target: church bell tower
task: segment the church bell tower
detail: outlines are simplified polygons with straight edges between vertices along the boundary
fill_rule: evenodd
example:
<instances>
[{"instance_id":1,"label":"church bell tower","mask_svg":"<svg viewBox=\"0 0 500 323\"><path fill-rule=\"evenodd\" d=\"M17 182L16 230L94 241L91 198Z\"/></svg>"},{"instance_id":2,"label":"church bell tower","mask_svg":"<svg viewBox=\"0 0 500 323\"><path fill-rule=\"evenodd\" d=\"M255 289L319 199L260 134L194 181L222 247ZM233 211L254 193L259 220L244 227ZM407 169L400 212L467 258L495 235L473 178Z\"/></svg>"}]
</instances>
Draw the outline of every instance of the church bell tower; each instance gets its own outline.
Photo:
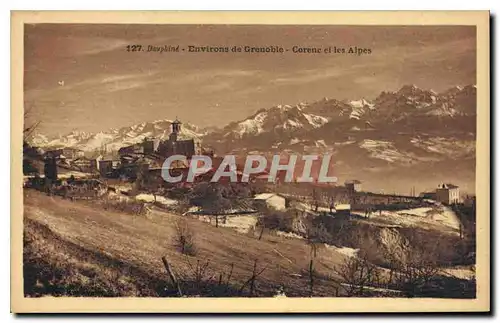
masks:
<instances>
[{"instance_id":1,"label":"church bell tower","mask_svg":"<svg viewBox=\"0 0 500 323\"><path fill-rule=\"evenodd\" d=\"M177 116L175 120L175 121L172 122L172 131L169 137L169 140L173 142L177 141L179 133L180 133L182 123L178 120Z\"/></svg>"}]
</instances>

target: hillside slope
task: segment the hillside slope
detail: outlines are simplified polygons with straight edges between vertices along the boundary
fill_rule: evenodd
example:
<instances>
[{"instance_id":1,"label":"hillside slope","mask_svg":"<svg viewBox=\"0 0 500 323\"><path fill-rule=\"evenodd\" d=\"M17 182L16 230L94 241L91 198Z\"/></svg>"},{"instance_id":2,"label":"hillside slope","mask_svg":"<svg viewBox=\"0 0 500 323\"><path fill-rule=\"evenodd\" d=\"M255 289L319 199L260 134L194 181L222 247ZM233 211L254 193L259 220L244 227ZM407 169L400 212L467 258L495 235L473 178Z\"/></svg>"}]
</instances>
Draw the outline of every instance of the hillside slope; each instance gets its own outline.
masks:
<instances>
[{"instance_id":1,"label":"hillside slope","mask_svg":"<svg viewBox=\"0 0 500 323\"><path fill-rule=\"evenodd\" d=\"M232 295L250 278L255 258L257 261L257 270L267 267L257 281L256 291L258 296L271 296L281 284L288 296L306 296L308 280L306 273L309 262L310 249L304 241L265 234L261 241L254 237L240 234L230 228L217 228L193 219L188 219L190 227L195 231L195 240L198 251L196 257L188 257L177 251L173 244L176 221L180 216L154 211L149 218L102 210L91 203L69 201L56 197L50 197L32 190L24 190L25 247L24 252L25 294L30 296L51 295L93 296L170 296L174 294L160 257L166 256L174 270L183 279L183 287L188 290L195 278L189 265L196 266L197 259L203 262L209 261L209 272L216 277L209 289L216 296L227 294ZM336 283L333 276L333 267L343 261L346 257L328 248L319 253L315 261L315 269L318 274L315 287L315 296L335 296ZM231 264L235 264L228 289L217 295L215 285L221 272L225 278L230 270Z\"/></svg>"}]
</instances>

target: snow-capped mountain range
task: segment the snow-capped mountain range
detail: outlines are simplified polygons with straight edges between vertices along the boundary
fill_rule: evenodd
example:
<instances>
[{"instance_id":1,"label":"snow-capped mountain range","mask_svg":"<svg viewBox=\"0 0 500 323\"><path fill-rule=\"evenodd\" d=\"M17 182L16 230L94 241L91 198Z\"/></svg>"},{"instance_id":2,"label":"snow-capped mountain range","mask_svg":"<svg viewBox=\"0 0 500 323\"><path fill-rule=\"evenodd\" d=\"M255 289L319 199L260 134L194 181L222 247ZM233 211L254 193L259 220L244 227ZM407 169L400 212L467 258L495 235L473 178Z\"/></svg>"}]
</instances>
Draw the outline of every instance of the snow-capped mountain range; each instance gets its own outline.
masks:
<instances>
[{"instance_id":1,"label":"snow-capped mountain range","mask_svg":"<svg viewBox=\"0 0 500 323\"><path fill-rule=\"evenodd\" d=\"M403 138L408 137L407 143L413 148L425 149L423 143L441 144L449 138L449 142L460 142L466 134L475 134L476 89L474 85L453 87L441 93L421 89L413 85L406 85L397 91L383 92L371 101L364 98L348 101L325 98L311 103L300 103L294 106L282 105L262 109L241 121L232 122L221 129L205 130L185 122L182 127L181 138L197 138L220 153L258 151L262 152L291 151L300 153L318 151L338 151L355 145L365 150L371 151L371 155L383 159L383 154L373 152L375 146L377 151L401 151L394 145ZM171 120L157 120L97 133L75 131L57 138L48 138L41 134L36 134L31 141L34 146L55 148L60 147L72 147L87 151L105 148L109 151L140 142L147 136L166 140L170 132ZM406 157L399 156L401 160L419 159L411 154ZM441 150L430 147L426 152L437 153ZM449 146L441 152L452 153ZM398 158L393 156L384 159L392 161ZM475 139L467 137L466 141Z\"/></svg>"},{"instance_id":2,"label":"snow-capped mountain range","mask_svg":"<svg viewBox=\"0 0 500 323\"><path fill-rule=\"evenodd\" d=\"M285 149L303 142L314 141L316 146L332 146L347 141L349 137L362 137L369 140L373 136L393 136L399 132L413 132L417 134L459 132L475 132L476 96L476 86L455 87L441 93L437 93L431 90L423 90L413 85L407 85L394 92L383 92L372 101L363 98L358 100L346 101L325 98L311 103L300 103L295 106L281 105L258 111L253 115L241 121L230 123L222 129L208 133L203 141L227 150L228 144L236 148L266 150L267 146L279 149Z\"/></svg>"},{"instance_id":3,"label":"snow-capped mountain range","mask_svg":"<svg viewBox=\"0 0 500 323\"><path fill-rule=\"evenodd\" d=\"M365 98L343 101L325 98L311 103L300 103L294 106L277 106L259 111L242 121L230 123L222 129L210 132L203 139L203 143L211 146L219 153L245 154L249 153L278 154L296 153L301 154L332 154L335 165L335 172L341 178L375 179L385 181L407 181L411 174L433 174L425 177L438 180L454 178L459 174L464 182L473 190L475 155L476 111L476 87L472 85L462 87L457 86L440 93L430 90L424 90L412 85L406 85L397 91L383 92L372 101ZM423 183L422 175L416 175L415 180Z\"/></svg>"},{"instance_id":4,"label":"snow-capped mountain range","mask_svg":"<svg viewBox=\"0 0 500 323\"><path fill-rule=\"evenodd\" d=\"M435 178L447 173L454 177L458 173L470 180L474 178L476 127L476 87L472 85L454 87L440 93L430 90L421 89L413 85L405 85L397 91L382 92L373 100L362 98L343 101L325 98L314 102L291 105L280 105L259 110L243 120L232 122L221 128L201 128L188 123L183 123L181 138L200 138L203 146L213 148L217 154L231 153L238 154L256 153L271 154L296 153L300 154L327 153L334 155L336 173L359 178L379 174L384 181L390 176L409 177L408 166L415 172L431 172ZM49 138L37 133L31 140L32 145L44 148L73 147L89 152L105 148L110 151L142 141L146 136L167 140L171 127L171 120L157 120L97 133L75 132L56 138Z\"/></svg>"},{"instance_id":5,"label":"snow-capped mountain range","mask_svg":"<svg viewBox=\"0 0 500 323\"><path fill-rule=\"evenodd\" d=\"M318 115L306 113L304 104L300 104L296 106L280 105L266 109L259 110L258 112L242 121L231 123L223 129L225 138L240 139L245 137L258 135L273 132L278 134L280 133L293 132L299 130L309 130L318 128L329 122L328 118Z\"/></svg>"}]
</instances>

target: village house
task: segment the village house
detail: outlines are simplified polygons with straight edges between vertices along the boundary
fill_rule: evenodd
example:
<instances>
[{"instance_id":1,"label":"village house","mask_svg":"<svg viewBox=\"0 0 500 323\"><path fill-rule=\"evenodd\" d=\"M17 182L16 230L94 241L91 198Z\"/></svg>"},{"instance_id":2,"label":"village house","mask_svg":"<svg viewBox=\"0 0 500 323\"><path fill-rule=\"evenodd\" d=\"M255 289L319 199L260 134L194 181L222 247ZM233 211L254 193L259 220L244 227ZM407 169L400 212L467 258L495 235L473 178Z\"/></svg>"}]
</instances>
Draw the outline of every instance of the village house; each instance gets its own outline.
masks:
<instances>
[{"instance_id":1,"label":"village house","mask_svg":"<svg viewBox=\"0 0 500 323\"><path fill-rule=\"evenodd\" d=\"M121 147L118 151L118 152L120 156L132 154L143 154L144 152L144 148L143 143L136 143L138 144L128 145L130 146Z\"/></svg>"},{"instance_id":2,"label":"village house","mask_svg":"<svg viewBox=\"0 0 500 323\"><path fill-rule=\"evenodd\" d=\"M48 158L59 158L62 154L63 156L63 149L53 149L51 150L47 150L44 154L45 157Z\"/></svg>"},{"instance_id":3,"label":"village house","mask_svg":"<svg viewBox=\"0 0 500 323\"><path fill-rule=\"evenodd\" d=\"M93 158L90 159L93 161L92 164L95 164L95 169L99 170L99 161L104 160L103 155L100 154L98 155Z\"/></svg>"},{"instance_id":4,"label":"village house","mask_svg":"<svg viewBox=\"0 0 500 323\"><path fill-rule=\"evenodd\" d=\"M447 184L444 183L437 186L439 187L436 190L436 200L441 203L449 205L458 203L460 202L459 187L453 184Z\"/></svg>"},{"instance_id":5,"label":"village house","mask_svg":"<svg viewBox=\"0 0 500 323\"><path fill-rule=\"evenodd\" d=\"M72 159L71 165L76 167L80 169L85 171L89 171L93 170L97 168L96 165L95 160L90 159L83 157L79 158L77 158L73 160Z\"/></svg>"},{"instance_id":6,"label":"village house","mask_svg":"<svg viewBox=\"0 0 500 323\"><path fill-rule=\"evenodd\" d=\"M357 180L349 180L345 182L345 187L347 188L348 192L357 192L361 191L361 181Z\"/></svg>"},{"instance_id":7,"label":"village house","mask_svg":"<svg viewBox=\"0 0 500 323\"><path fill-rule=\"evenodd\" d=\"M99 171L102 176L105 176L113 171L113 160L99 160L98 163Z\"/></svg>"},{"instance_id":8,"label":"village house","mask_svg":"<svg viewBox=\"0 0 500 323\"><path fill-rule=\"evenodd\" d=\"M84 156L84 151L83 151L79 149L68 147L62 149L62 153L66 158L71 159L75 159L80 158Z\"/></svg>"},{"instance_id":9,"label":"village house","mask_svg":"<svg viewBox=\"0 0 500 323\"><path fill-rule=\"evenodd\" d=\"M44 174L45 178L51 181L56 181L58 178L57 162L56 157L52 156L54 155L49 155L44 158Z\"/></svg>"},{"instance_id":10,"label":"village house","mask_svg":"<svg viewBox=\"0 0 500 323\"><path fill-rule=\"evenodd\" d=\"M51 157L62 159L69 159L71 160L83 157L84 155L84 151L78 149L67 147L65 148L55 149L46 151L45 154L46 157Z\"/></svg>"},{"instance_id":11,"label":"village house","mask_svg":"<svg viewBox=\"0 0 500 323\"><path fill-rule=\"evenodd\" d=\"M260 193L262 194L257 194L254 198L255 202L258 204L262 206L266 206L273 209L278 210L285 210L287 207L287 199L283 196L279 194L271 193Z\"/></svg>"},{"instance_id":12,"label":"village house","mask_svg":"<svg viewBox=\"0 0 500 323\"><path fill-rule=\"evenodd\" d=\"M143 153L147 155L151 155L155 153L158 149L160 142L160 140L153 138L145 138L142 144L143 148Z\"/></svg>"}]
</instances>

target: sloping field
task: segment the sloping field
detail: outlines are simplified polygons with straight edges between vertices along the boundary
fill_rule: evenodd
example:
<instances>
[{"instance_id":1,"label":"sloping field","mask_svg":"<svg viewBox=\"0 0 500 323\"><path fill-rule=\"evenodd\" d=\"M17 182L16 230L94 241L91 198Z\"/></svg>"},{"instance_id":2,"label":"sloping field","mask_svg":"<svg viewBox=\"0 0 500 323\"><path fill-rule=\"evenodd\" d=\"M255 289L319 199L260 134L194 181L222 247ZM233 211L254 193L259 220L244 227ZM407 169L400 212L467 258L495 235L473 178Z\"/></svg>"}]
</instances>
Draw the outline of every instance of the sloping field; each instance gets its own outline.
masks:
<instances>
[{"instance_id":1,"label":"sloping field","mask_svg":"<svg viewBox=\"0 0 500 323\"><path fill-rule=\"evenodd\" d=\"M148 218L104 210L94 203L81 201L73 202L26 189L24 193L24 208L25 241L24 256L25 294L35 296L47 294L58 295L91 296L167 296L175 294L160 258L165 256L180 279L186 294L194 294L200 290L192 291L196 280L193 268L199 259L201 263L209 261L208 269L203 276L204 296L239 295L240 288L251 276L255 260L257 260L257 272L266 268L257 279L255 291L256 296L270 296L282 285L287 296L307 296L309 278L307 274L310 257L310 247L302 240L264 234L260 241L252 235L241 234L230 228L218 228L194 219L187 218L190 228L195 232L196 256L187 256L180 253L174 245L176 222L181 216L155 211ZM316 273L314 288L315 296L335 296L337 285L333 267L343 261L345 256L329 248L322 248L313 262ZM218 282L221 274L223 286L233 264L234 268L227 286L222 287ZM248 287L241 295L248 296Z\"/></svg>"},{"instance_id":2,"label":"sloping field","mask_svg":"<svg viewBox=\"0 0 500 323\"><path fill-rule=\"evenodd\" d=\"M449 207L441 206L434 207L424 207L394 211L373 212L370 216L369 220L374 220L374 222L381 221L391 225L432 230L455 235L459 235L460 229L460 221L457 216ZM353 212L362 217L364 213Z\"/></svg>"}]
</instances>

